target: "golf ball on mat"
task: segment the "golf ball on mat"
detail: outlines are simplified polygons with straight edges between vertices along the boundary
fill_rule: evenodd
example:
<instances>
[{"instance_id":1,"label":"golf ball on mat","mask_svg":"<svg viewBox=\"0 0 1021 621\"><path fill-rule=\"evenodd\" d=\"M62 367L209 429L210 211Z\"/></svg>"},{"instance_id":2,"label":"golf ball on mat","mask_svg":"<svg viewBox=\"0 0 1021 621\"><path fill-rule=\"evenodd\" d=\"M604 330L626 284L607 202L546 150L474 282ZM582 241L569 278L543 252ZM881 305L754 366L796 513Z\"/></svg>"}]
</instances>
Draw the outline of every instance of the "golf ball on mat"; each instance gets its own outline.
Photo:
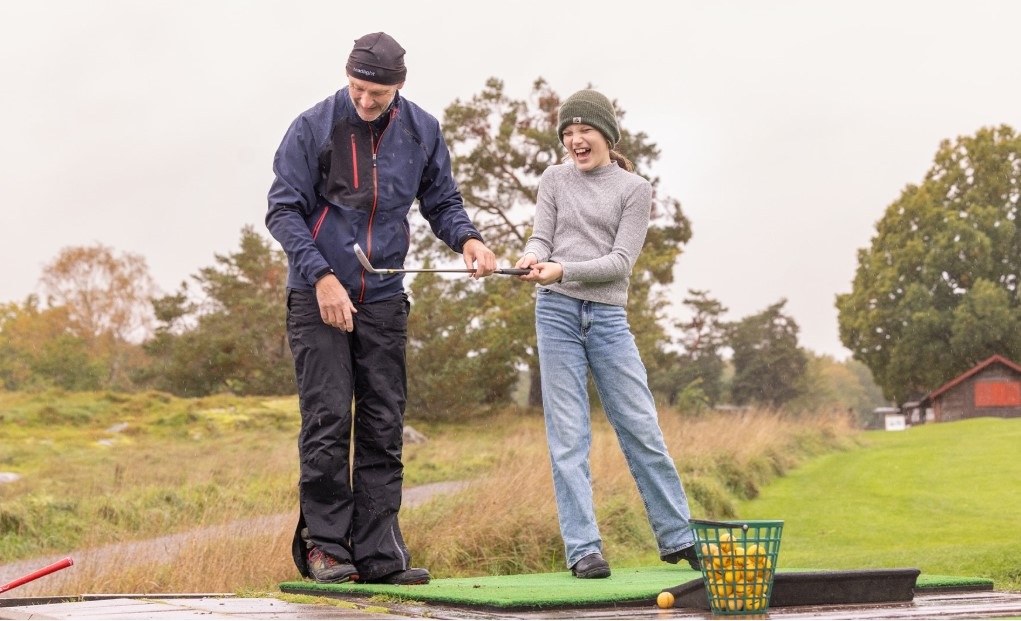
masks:
<instances>
[{"instance_id":1,"label":"golf ball on mat","mask_svg":"<svg viewBox=\"0 0 1021 621\"><path fill-rule=\"evenodd\" d=\"M674 603L674 597L672 593L668 591L662 591L657 597L657 604L659 608L664 609L673 607Z\"/></svg>"}]
</instances>

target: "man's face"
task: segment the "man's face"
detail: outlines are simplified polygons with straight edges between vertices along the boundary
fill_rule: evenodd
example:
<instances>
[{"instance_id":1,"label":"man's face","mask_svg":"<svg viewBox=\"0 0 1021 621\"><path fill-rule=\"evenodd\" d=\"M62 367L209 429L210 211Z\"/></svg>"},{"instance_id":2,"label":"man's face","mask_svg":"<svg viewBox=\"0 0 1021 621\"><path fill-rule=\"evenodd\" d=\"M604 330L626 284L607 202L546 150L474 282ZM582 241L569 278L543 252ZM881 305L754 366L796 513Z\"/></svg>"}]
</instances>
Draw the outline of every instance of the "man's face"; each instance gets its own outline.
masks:
<instances>
[{"instance_id":1,"label":"man's face","mask_svg":"<svg viewBox=\"0 0 1021 621\"><path fill-rule=\"evenodd\" d=\"M383 85L367 81L348 75L350 95L360 118L365 121L372 121L379 117L389 106L393 100L397 90L403 87L404 82L394 85Z\"/></svg>"}]
</instances>

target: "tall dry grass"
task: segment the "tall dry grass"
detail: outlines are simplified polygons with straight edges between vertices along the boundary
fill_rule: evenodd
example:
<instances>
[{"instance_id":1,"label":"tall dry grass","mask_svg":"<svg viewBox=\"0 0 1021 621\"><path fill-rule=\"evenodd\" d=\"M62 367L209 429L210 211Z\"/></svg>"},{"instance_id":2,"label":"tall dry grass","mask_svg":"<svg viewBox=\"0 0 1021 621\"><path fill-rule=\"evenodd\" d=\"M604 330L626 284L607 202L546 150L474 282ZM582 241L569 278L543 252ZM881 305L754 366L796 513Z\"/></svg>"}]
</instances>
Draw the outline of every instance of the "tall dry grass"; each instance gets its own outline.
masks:
<instances>
[{"instance_id":1,"label":"tall dry grass","mask_svg":"<svg viewBox=\"0 0 1021 621\"><path fill-rule=\"evenodd\" d=\"M83 550L75 556L75 566L20 588L15 592L18 597L59 594L142 594L175 592L184 593L234 593L248 589L262 592L275 590L280 576L287 576L296 572L289 556L293 518L288 515L253 519L206 527L154 539L114 544Z\"/></svg>"},{"instance_id":2,"label":"tall dry grass","mask_svg":"<svg viewBox=\"0 0 1021 621\"><path fill-rule=\"evenodd\" d=\"M403 513L402 527L420 562L429 566L436 575L463 576L565 570L564 554L558 526L551 474L542 421L537 416L513 420L501 419L493 425L508 432L499 438L500 458L491 469L474 480L464 493ZM757 411L743 415L721 414L687 417L671 410L661 414L661 426L688 495L693 517L718 518L736 517L734 505L739 498L753 498L770 479L782 474L807 457L849 446L857 432L845 417L794 417L774 412ZM640 499L612 430L601 413L594 416L591 466L597 514L604 543L604 555L617 565L629 566L658 561L658 551Z\"/></svg>"},{"instance_id":3,"label":"tall dry grass","mask_svg":"<svg viewBox=\"0 0 1021 621\"><path fill-rule=\"evenodd\" d=\"M401 525L416 563L430 568L435 578L564 570L564 562L541 415L514 410L490 420L447 426L422 426L430 442L406 446L407 482L433 481L445 477L470 480L465 490L401 511ZM252 488L252 471L264 472L269 483L261 492L268 498L248 502L261 507L269 499L275 511L253 517L250 505L239 510L213 501L192 515L180 514L159 528L161 537L139 541L112 541L104 529L85 535L74 566L10 591L18 597L99 593L238 593L275 591L278 582L299 579L289 552L296 510L293 488L295 461L268 447L263 454L226 451L235 465L222 465L216 455L188 458L171 450L154 462L177 474L151 473L165 484L197 477L196 467L214 473L215 486ZM734 503L809 456L845 447L856 435L848 420L830 417L790 417L771 412L690 416L667 410L660 416L665 438L679 468L695 517L732 517ZM600 412L593 416L592 473L605 554L615 566L634 566L659 560L640 500L612 431ZM12 580L64 554L6 565L0 582ZM78 481L85 489L96 490L85 481Z\"/></svg>"}]
</instances>

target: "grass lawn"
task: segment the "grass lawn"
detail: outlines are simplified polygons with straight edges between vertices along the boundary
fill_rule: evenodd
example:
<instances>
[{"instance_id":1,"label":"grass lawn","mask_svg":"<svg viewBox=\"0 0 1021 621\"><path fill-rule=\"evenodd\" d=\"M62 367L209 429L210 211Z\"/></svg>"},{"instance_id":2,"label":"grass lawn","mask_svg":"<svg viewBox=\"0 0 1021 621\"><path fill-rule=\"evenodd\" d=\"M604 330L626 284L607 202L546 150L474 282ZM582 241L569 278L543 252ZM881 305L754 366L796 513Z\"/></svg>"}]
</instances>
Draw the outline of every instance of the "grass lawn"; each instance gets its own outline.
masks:
<instances>
[{"instance_id":1,"label":"grass lawn","mask_svg":"<svg viewBox=\"0 0 1021 621\"><path fill-rule=\"evenodd\" d=\"M814 459L767 486L758 498L740 504L740 515L746 519L781 519L785 521L778 566L826 569L852 569L916 567L924 573L992 578L997 590L1021 590L1021 461L1017 457L1021 439L1021 419L982 418L958 422L926 425L895 432L877 431L865 433L863 447Z\"/></svg>"}]
</instances>

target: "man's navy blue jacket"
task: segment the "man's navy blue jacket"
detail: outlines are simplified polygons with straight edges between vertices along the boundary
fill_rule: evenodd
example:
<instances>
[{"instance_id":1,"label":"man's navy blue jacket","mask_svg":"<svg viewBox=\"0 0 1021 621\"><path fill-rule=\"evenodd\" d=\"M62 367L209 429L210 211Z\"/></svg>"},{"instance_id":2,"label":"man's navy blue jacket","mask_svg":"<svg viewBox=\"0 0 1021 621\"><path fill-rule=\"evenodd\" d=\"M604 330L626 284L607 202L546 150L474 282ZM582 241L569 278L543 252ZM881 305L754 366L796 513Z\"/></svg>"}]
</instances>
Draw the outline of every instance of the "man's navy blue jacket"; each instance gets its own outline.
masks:
<instances>
[{"instance_id":1,"label":"man's navy blue jacket","mask_svg":"<svg viewBox=\"0 0 1021 621\"><path fill-rule=\"evenodd\" d=\"M355 303L368 303L391 298L403 291L403 274L383 276L365 272L353 253L353 244L358 242L375 268L403 268L410 243L409 212L415 201L437 237L459 254L468 238L483 239L464 209L459 189L451 174L450 155L437 119L398 93L387 113L389 121L381 131L376 123L360 119L346 87L300 115L288 129L273 159L275 177L269 192L266 226L285 251L289 261L288 288L313 289L315 281L332 269Z\"/></svg>"}]
</instances>

